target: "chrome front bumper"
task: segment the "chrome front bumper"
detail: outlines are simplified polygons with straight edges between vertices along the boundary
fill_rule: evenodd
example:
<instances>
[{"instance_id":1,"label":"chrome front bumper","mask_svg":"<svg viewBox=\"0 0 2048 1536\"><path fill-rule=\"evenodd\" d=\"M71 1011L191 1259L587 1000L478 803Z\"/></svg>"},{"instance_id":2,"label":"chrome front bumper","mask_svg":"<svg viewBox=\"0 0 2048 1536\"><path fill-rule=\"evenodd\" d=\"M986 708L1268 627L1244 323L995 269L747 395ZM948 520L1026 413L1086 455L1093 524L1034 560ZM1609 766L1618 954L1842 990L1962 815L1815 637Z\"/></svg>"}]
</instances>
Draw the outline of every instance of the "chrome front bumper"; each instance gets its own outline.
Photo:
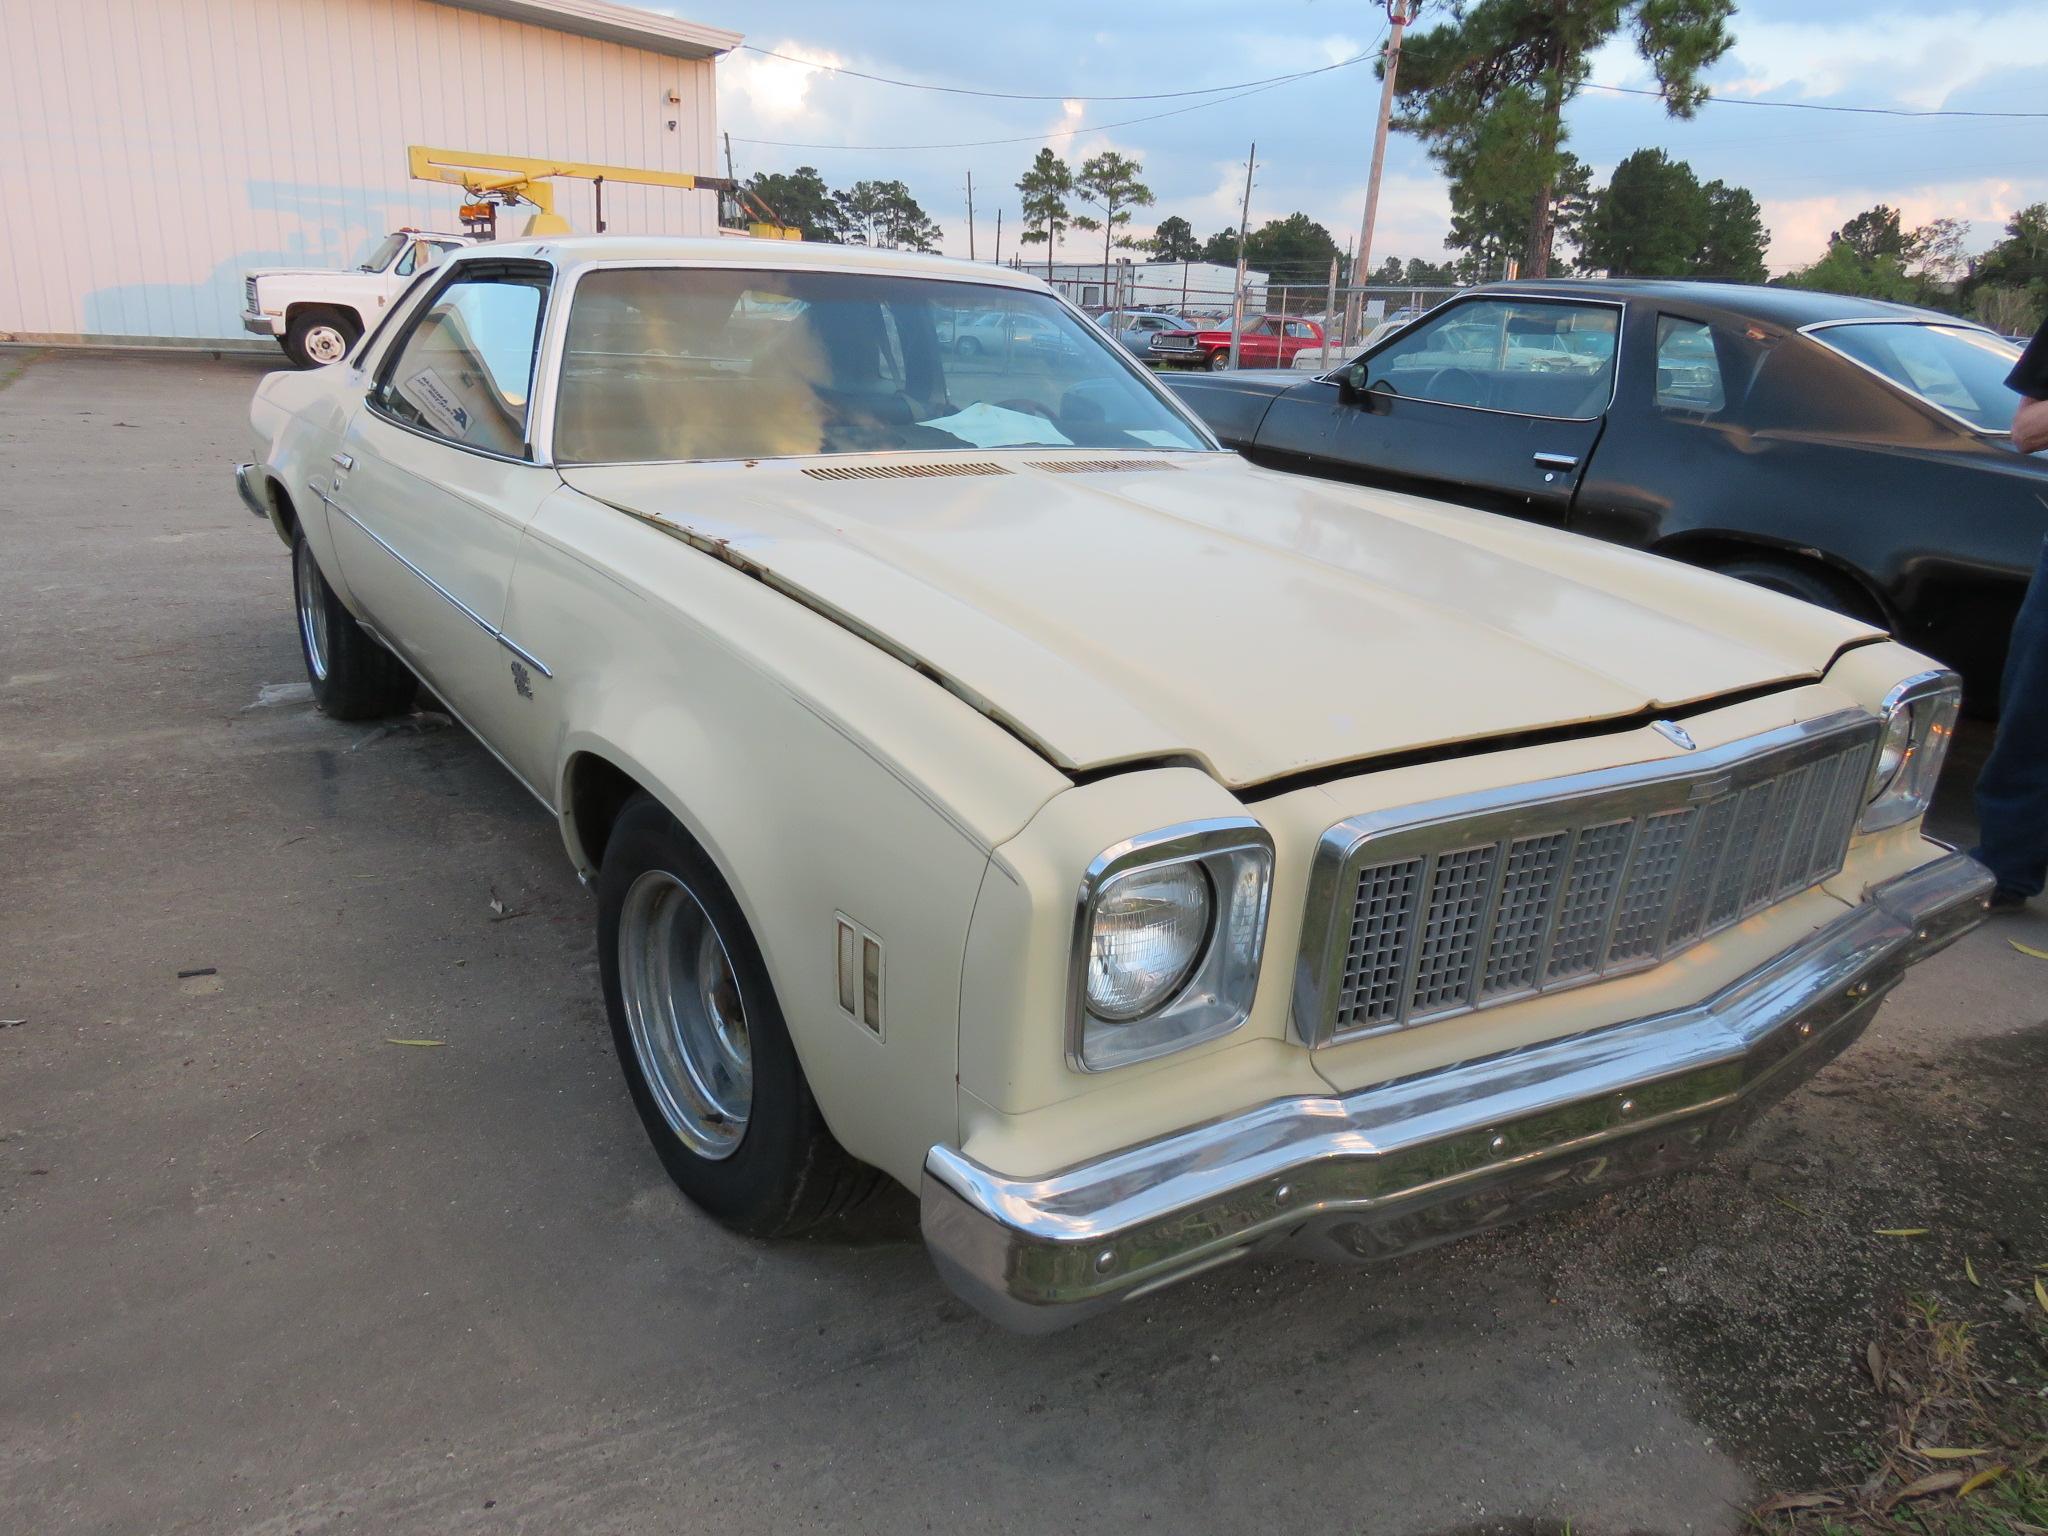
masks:
<instances>
[{"instance_id":1,"label":"chrome front bumper","mask_svg":"<svg viewBox=\"0 0 2048 1536\"><path fill-rule=\"evenodd\" d=\"M275 319L260 312L244 310L240 316L245 331L273 338L282 334L281 326Z\"/></svg>"},{"instance_id":2,"label":"chrome front bumper","mask_svg":"<svg viewBox=\"0 0 2048 1536\"><path fill-rule=\"evenodd\" d=\"M251 482L251 475L257 466L251 463L237 463L234 467L233 476L237 491L246 508L254 515L267 521L271 520L271 510Z\"/></svg>"},{"instance_id":3,"label":"chrome front bumper","mask_svg":"<svg viewBox=\"0 0 2048 1536\"><path fill-rule=\"evenodd\" d=\"M1731 1138L1753 1115L1814 1073L1860 1035L1884 995L1908 967L1946 946L1981 920L1993 879L1968 857L1952 853L1873 889L1863 904L1697 1005L1334 1097L1288 1098L1039 1178L1010 1179L945 1146L929 1151L921 1191L923 1233L935 1263L952 1289L999 1323L1040 1333L1258 1250L1289 1243L1324 1257L1359 1261L1391 1256L1589 1196L1628 1179L1696 1164Z\"/></svg>"}]
</instances>

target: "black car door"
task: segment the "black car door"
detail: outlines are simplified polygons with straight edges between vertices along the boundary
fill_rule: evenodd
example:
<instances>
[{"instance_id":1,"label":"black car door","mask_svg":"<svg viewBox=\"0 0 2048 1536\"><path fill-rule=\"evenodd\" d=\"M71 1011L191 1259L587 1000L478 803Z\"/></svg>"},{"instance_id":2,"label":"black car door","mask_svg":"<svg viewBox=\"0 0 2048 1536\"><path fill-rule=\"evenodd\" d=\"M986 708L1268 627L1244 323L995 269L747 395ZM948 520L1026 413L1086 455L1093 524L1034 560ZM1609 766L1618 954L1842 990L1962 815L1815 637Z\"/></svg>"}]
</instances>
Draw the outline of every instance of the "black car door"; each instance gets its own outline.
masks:
<instances>
[{"instance_id":1,"label":"black car door","mask_svg":"<svg viewBox=\"0 0 2048 1536\"><path fill-rule=\"evenodd\" d=\"M1266 415L1251 456L1274 466L1425 493L1496 511L1561 524L1600 433L1613 390L1623 306L1610 302L1489 295L1453 302L1322 380L1288 390Z\"/></svg>"}]
</instances>

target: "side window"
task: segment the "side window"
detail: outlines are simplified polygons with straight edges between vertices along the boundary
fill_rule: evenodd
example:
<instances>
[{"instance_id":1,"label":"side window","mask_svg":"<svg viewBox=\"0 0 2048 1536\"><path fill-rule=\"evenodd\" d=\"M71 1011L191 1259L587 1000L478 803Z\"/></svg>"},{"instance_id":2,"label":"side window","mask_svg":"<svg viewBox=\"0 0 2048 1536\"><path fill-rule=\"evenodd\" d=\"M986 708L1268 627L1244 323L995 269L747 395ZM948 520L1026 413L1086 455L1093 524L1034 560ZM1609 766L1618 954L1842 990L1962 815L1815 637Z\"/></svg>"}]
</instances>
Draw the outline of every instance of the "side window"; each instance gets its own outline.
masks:
<instances>
[{"instance_id":1,"label":"side window","mask_svg":"<svg viewBox=\"0 0 2048 1536\"><path fill-rule=\"evenodd\" d=\"M523 456L527 415L546 293L544 277L459 278L441 291L407 334L384 369L375 395L376 403L401 422L462 445L512 457Z\"/></svg>"},{"instance_id":2,"label":"side window","mask_svg":"<svg viewBox=\"0 0 2048 1536\"><path fill-rule=\"evenodd\" d=\"M1658 316L1656 346L1655 405L1662 409L1707 414L1720 412L1727 405L1722 369L1711 327L1702 322L1672 315Z\"/></svg>"},{"instance_id":3,"label":"side window","mask_svg":"<svg viewBox=\"0 0 2048 1536\"><path fill-rule=\"evenodd\" d=\"M1484 299L1451 307L1404 330L1362 362L1366 388L1433 402L1553 418L1588 419L1604 413L1612 391L1620 313L1615 306Z\"/></svg>"},{"instance_id":4,"label":"side window","mask_svg":"<svg viewBox=\"0 0 2048 1536\"><path fill-rule=\"evenodd\" d=\"M1314 328L1306 322L1296 321L1290 321L1286 327L1287 334L1291 337L1303 339L1314 339L1316 334Z\"/></svg>"},{"instance_id":5,"label":"side window","mask_svg":"<svg viewBox=\"0 0 2048 1536\"><path fill-rule=\"evenodd\" d=\"M405 277L410 276L417 270L419 257L422 247L419 242L409 242L405 248L397 263L392 270L394 275Z\"/></svg>"}]
</instances>

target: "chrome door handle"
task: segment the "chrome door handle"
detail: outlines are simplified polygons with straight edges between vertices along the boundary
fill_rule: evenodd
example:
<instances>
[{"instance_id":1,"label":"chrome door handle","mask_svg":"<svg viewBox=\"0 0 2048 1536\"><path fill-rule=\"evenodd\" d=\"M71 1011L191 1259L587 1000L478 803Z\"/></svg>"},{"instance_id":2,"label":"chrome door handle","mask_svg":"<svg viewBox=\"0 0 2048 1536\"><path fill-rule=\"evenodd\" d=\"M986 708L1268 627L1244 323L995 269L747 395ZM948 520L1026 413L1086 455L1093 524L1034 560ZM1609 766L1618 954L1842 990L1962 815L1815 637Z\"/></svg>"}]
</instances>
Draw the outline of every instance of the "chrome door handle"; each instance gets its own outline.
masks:
<instances>
[{"instance_id":1,"label":"chrome door handle","mask_svg":"<svg viewBox=\"0 0 2048 1536\"><path fill-rule=\"evenodd\" d=\"M1550 452L1535 452L1532 459L1538 468L1556 471L1570 471L1577 467L1579 460L1577 456Z\"/></svg>"},{"instance_id":2,"label":"chrome door handle","mask_svg":"<svg viewBox=\"0 0 2048 1536\"><path fill-rule=\"evenodd\" d=\"M331 456L331 461L340 471L347 472L353 468L354 461L351 455L338 452Z\"/></svg>"}]
</instances>

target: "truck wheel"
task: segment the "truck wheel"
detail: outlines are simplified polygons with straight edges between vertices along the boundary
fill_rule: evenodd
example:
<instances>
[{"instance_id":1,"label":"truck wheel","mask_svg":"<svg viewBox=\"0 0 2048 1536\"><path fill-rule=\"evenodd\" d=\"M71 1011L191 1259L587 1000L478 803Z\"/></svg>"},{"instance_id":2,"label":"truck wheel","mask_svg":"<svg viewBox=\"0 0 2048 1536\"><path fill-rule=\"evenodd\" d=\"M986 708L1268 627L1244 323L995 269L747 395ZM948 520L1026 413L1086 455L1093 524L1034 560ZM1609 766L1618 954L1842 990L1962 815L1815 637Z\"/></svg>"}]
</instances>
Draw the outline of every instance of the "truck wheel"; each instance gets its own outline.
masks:
<instances>
[{"instance_id":1,"label":"truck wheel","mask_svg":"<svg viewBox=\"0 0 2048 1536\"><path fill-rule=\"evenodd\" d=\"M1227 371L1231 366L1228 351L1215 351L1210 354L1206 362L1206 367L1211 371Z\"/></svg>"},{"instance_id":2,"label":"truck wheel","mask_svg":"<svg viewBox=\"0 0 2048 1536\"><path fill-rule=\"evenodd\" d=\"M361 325L354 315L342 310L321 306L308 306L295 311L289 320L283 341L285 350L295 364L303 368L319 367L340 361L361 334Z\"/></svg>"},{"instance_id":3,"label":"truck wheel","mask_svg":"<svg viewBox=\"0 0 2048 1536\"><path fill-rule=\"evenodd\" d=\"M1867 596L1849 583L1812 568L1784 561L1763 558L1734 560L1715 567L1721 573L1888 630L1890 623Z\"/></svg>"},{"instance_id":4,"label":"truck wheel","mask_svg":"<svg viewBox=\"0 0 2048 1536\"><path fill-rule=\"evenodd\" d=\"M295 540L293 550L295 608L301 648L316 705L328 716L341 720L373 719L402 713L410 707L418 688L414 675L354 620L327 584L302 533Z\"/></svg>"},{"instance_id":5,"label":"truck wheel","mask_svg":"<svg viewBox=\"0 0 2048 1536\"><path fill-rule=\"evenodd\" d=\"M825 1125L796 1055L757 946L723 878L688 834L658 802L642 792L627 802L608 836L597 886L597 939L604 994L616 1050L636 1109L669 1175L689 1198L722 1224L756 1238L794 1234L834 1215L875 1189L881 1175L844 1153Z\"/></svg>"}]
</instances>

